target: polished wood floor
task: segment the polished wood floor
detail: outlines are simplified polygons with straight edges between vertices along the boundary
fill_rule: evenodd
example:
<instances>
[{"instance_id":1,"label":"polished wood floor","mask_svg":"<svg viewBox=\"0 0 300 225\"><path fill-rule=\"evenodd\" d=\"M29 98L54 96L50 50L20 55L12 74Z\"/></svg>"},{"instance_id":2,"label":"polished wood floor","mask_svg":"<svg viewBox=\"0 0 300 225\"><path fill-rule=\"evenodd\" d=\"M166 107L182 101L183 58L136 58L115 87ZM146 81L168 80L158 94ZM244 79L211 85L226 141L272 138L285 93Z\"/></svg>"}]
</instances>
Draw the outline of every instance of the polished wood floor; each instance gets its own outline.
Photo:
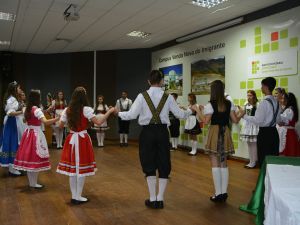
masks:
<instances>
[{"instance_id":1,"label":"polished wood floor","mask_svg":"<svg viewBox=\"0 0 300 225\"><path fill-rule=\"evenodd\" d=\"M247 203L255 186L258 170L248 170L243 168L243 162L229 161L230 173L229 196L227 203L223 204L215 204L209 201L209 197L213 192L210 164L207 156L202 154L195 157L190 157L183 151L172 152L172 169L171 179L165 195L165 208L161 210L155 210L147 209L144 205L144 201L148 196L147 187L140 166L138 157L137 144L133 143L127 148L122 148L111 142L102 150L95 148L95 152L98 170L96 175L87 178L84 190L84 195L89 197L91 201L84 205L76 206L70 205L70 195L68 177L55 173L61 150L51 150L52 171L40 172L39 182L47 186L42 190L32 190L27 187L27 176L14 178L8 177L6 169L0 169L0 225L75 225L79 224L90 225L98 224L105 225L198 225L243 225L254 224L254 216L241 212L238 208L241 203Z\"/></svg>"}]
</instances>

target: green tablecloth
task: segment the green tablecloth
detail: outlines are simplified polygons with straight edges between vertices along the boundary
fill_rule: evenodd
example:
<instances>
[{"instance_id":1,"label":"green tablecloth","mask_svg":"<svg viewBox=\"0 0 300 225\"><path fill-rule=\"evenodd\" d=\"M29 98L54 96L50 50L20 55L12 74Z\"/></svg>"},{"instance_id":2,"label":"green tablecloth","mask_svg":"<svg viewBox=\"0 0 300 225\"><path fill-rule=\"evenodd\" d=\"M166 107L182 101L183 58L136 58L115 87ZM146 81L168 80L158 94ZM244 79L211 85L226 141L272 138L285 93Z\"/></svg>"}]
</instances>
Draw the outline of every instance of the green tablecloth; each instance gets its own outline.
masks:
<instances>
[{"instance_id":1,"label":"green tablecloth","mask_svg":"<svg viewBox=\"0 0 300 225\"><path fill-rule=\"evenodd\" d=\"M266 171L266 165L269 164L290 165L300 166L300 158L298 157L289 157L271 156L267 156L261 168L258 179L257 181L255 190L248 204L239 206L240 210L256 215L255 222L256 225L263 225L264 219L264 199L265 183L264 183Z\"/></svg>"}]
</instances>

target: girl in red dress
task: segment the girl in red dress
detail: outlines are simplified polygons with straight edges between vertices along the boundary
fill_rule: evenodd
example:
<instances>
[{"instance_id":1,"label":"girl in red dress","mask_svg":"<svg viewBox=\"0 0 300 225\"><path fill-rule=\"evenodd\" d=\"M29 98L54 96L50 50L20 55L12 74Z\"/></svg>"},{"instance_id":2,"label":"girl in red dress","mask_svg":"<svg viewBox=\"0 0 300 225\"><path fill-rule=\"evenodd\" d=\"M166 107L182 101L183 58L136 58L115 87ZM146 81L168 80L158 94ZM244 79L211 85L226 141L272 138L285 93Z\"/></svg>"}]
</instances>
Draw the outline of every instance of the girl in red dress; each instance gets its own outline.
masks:
<instances>
[{"instance_id":1,"label":"girl in red dress","mask_svg":"<svg viewBox=\"0 0 300 225\"><path fill-rule=\"evenodd\" d=\"M29 94L27 106L25 110L25 119L27 122L28 127L23 134L14 162L14 169L20 170L27 171L27 174L29 182L29 186L38 189L43 188L43 185L37 183L38 173L41 171L50 170L49 153L47 143L44 135L41 129L41 124L43 123L49 125L54 123L60 119L56 118L47 120L44 115L41 109L39 108L40 104L40 94L39 90L31 90L30 94Z\"/></svg>"},{"instance_id":2,"label":"girl in red dress","mask_svg":"<svg viewBox=\"0 0 300 225\"><path fill-rule=\"evenodd\" d=\"M86 176L94 175L96 170L96 164L91 140L86 130L88 126L89 121L100 126L114 110L113 106L101 117L96 117L93 109L89 106L86 91L83 87L77 87L74 91L69 105L62 113L59 127L64 127L65 123L70 128L70 132L65 141L61 158L57 168L57 172L69 176L70 186L72 195L71 204L79 204L87 202L89 199L81 196Z\"/></svg>"},{"instance_id":3,"label":"girl in red dress","mask_svg":"<svg viewBox=\"0 0 300 225\"><path fill-rule=\"evenodd\" d=\"M284 110L280 116L281 118L281 122L277 128L279 135L280 139L280 143L279 150L282 155L289 156L300 156L300 151L299 138L295 129L295 126L298 120L298 110L297 101L295 96L293 93L289 92L289 93L283 95L283 102L285 106Z\"/></svg>"}]
</instances>

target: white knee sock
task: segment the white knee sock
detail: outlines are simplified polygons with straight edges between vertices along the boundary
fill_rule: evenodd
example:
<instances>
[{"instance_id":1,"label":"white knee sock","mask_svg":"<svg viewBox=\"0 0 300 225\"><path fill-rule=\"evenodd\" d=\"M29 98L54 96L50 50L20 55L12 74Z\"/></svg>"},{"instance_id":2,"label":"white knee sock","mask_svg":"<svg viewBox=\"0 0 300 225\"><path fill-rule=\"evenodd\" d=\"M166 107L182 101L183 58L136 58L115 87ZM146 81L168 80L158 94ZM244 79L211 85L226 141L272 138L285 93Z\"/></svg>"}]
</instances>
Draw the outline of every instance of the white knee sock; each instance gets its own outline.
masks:
<instances>
[{"instance_id":1,"label":"white knee sock","mask_svg":"<svg viewBox=\"0 0 300 225\"><path fill-rule=\"evenodd\" d=\"M103 132L101 133L99 134L101 134L100 137L100 145L102 145L103 147L104 143L105 133Z\"/></svg>"},{"instance_id":2,"label":"white knee sock","mask_svg":"<svg viewBox=\"0 0 300 225\"><path fill-rule=\"evenodd\" d=\"M10 164L9 165L8 169L10 173L17 175L20 175L21 174L20 171L16 170L13 166L14 165Z\"/></svg>"},{"instance_id":3,"label":"white knee sock","mask_svg":"<svg viewBox=\"0 0 300 225\"><path fill-rule=\"evenodd\" d=\"M163 201L164 199L164 195L168 180L168 179L163 178L159 178L159 189L157 197L157 201Z\"/></svg>"},{"instance_id":4,"label":"white knee sock","mask_svg":"<svg viewBox=\"0 0 300 225\"><path fill-rule=\"evenodd\" d=\"M172 148L174 148L174 137L173 139L171 136L170 141Z\"/></svg>"},{"instance_id":5,"label":"white knee sock","mask_svg":"<svg viewBox=\"0 0 300 225\"><path fill-rule=\"evenodd\" d=\"M221 168L221 191L222 195L223 193L227 193L228 183L229 178L229 174L228 167L224 167L226 168Z\"/></svg>"},{"instance_id":6,"label":"white knee sock","mask_svg":"<svg viewBox=\"0 0 300 225\"><path fill-rule=\"evenodd\" d=\"M213 179L215 190L215 195L217 195L221 194L222 181L221 172L221 168L219 167L213 167L212 170Z\"/></svg>"},{"instance_id":7,"label":"white knee sock","mask_svg":"<svg viewBox=\"0 0 300 225\"><path fill-rule=\"evenodd\" d=\"M123 140L124 134L121 133L120 136L120 143L123 143Z\"/></svg>"},{"instance_id":8,"label":"white knee sock","mask_svg":"<svg viewBox=\"0 0 300 225\"><path fill-rule=\"evenodd\" d=\"M190 154L196 154L197 152L197 141L191 140L192 151L191 149Z\"/></svg>"},{"instance_id":9,"label":"white knee sock","mask_svg":"<svg viewBox=\"0 0 300 225\"><path fill-rule=\"evenodd\" d=\"M77 180L77 190L76 199L80 201L87 201L87 198L85 198L81 196L82 194L83 187L85 182L85 177L78 177Z\"/></svg>"},{"instance_id":10,"label":"white knee sock","mask_svg":"<svg viewBox=\"0 0 300 225\"><path fill-rule=\"evenodd\" d=\"M42 185L38 184L37 179L38 181L38 172L29 172L28 170L27 175L29 182L29 186L32 187L42 187Z\"/></svg>"},{"instance_id":11,"label":"white knee sock","mask_svg":"<svg viewBox=\"0 0 300 225\"><path fill-rule=\"evenodd\" d=\"M60 146L60 135L59 128L57 127L55 127L55 134L56 142L58 149Z\"/></svg>"},{"instance_id":12,"label":"white knee sock","mask_svg":"<svg viewBox=\"0 0 300 225\"><path fill-rule=\"evenodd\" d=\"M150 198L149 197L150 201L156 201L156 176L149 176L148 175L147 180L148 187Z\"/></svg>"},{"instance_id":13,"label":"white knee sock","mask_svg":"<svg viewBox=\"0 0 300 225\"><path fill-rule=\"evenodd\" d=\"M101 133L97 132L96 134L98 145L99 147L101 144Z\"/></svg>"},{"instance_id":14,"label":"white knee sock","mask_svg":"<svg viewBox=\"0 0 300 225\"><path fill-rule=\"evenodd\" d=\"M124 143L128 143L128 134L124 134Z\"/></svg>"},{"instance_id":15,"label":"white knee sock","mask_svg":"<svg viewBox=\"0 0 300 225\"><path fill-rule=\"evenodd\" d=\"M69 179L71 194L72 195L72 199L76 200L77 196L77 177L75 176L70 176Z\"/></svg>"},{"instance_id":16,"label":"white knee sock","mask_svg":"<svg viewBox=\"0 0 300 225\"><path fill-rule=\"evenodd\" d=\"M174 138L174 146L176 150L178 146L178 138Z\"/></svg>"},{"instance_id":17,"label":"white knee sock","mask_svg":"<svg viewBox=\"0 0 300 225\"><path fill-rule=\"evenodd\" d=\"M59 142L60 145L58 146L63 147L62 145L63 141L63 135L64 129L60 129L60 133Z\"/></svg>"},{"instance_id":18,"label":"white knee sock","mask_svg":"<svg viewBox=\"0 0 300 225\"><path fill-rule=\"evenodd\" d=\"M256 142L248 142L248 148L250 163L248 165L252 167L253 166L255 166L257 159L257 148L256 144L257 146Z\"/></svg>"}]
</instances>

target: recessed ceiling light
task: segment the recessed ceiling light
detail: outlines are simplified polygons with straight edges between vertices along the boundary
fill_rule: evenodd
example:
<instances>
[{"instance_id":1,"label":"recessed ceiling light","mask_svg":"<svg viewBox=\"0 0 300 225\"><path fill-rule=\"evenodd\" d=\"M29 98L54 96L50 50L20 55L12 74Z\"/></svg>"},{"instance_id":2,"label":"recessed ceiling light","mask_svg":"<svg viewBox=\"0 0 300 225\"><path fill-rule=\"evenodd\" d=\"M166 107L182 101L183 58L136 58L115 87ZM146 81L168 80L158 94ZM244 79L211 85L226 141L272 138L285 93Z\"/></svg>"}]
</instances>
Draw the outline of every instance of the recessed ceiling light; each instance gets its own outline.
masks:
<instances>
[{"instance_id":1,"label":"recessed ceiling light","mask_svg":"<svg viewBox=\"0 0 300 225\"><path fill-rule=\"evenodd\" d=\"M214 7L223 3L229 0L193 0L191 3L191 4L202 7L207 8L209 8Z\"/></svg>"},{"instance_id":2,"label":"recessed ceiling light","mask_svg":"<svg viewBox=\"0 0 300 225\"><path fill-rule=\"evenodd\" d=\"M17 17L13 14L9 13L0 12L0 20L13 21L15 21L15 17Z\"/></svg>"},{"instance_id":3,"label":"recessed ceiling light","mask_svg":"<svg viewBox=\"0 0 300 225\"><path fill-rule=\"evenodd\" d=\"M151 33L149 33L141 31L133 31L127 34L127 36L129 36L134 37L145 38L151 35Z\"/></svg>"},{"instance_id":4,"label":"recessed ceiling light","mask_svg":"<svg viewBox=\"0 0 300 225\"><path fill-rule=\"evenodd\" d=\"M10 45L10 41L0 41L0 45Z\"/></svg>"}]
</instances>

